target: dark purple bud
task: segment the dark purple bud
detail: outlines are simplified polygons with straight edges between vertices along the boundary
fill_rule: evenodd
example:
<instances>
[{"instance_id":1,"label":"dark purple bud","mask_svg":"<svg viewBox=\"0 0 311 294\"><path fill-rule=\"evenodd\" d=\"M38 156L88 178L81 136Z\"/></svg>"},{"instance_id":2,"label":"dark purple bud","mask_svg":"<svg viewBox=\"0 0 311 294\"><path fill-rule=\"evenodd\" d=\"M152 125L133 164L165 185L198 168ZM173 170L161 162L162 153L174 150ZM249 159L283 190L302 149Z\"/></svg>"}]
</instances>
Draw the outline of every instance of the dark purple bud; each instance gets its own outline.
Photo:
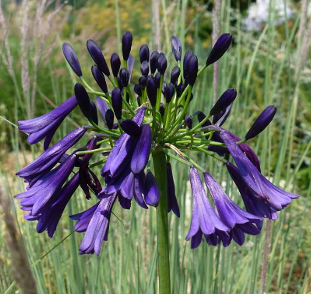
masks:
<instances>
[{"instance_id":1,"label":"dark purple bud","mask_svg":"<svg viewBox=\"0 0 311 294\"><path fill-rule=\"evenodd\" d=\"M162 86L162 94L164 95L167 84L165 81L163 81Z\"/></svg>"},{"instance_id":2,"label":"dark purple bud","mask_svg":"<svg viewBox=\"0 0 311 294\"><path fill-rule=\"evenodd\" d=\"M174 85L172 83L168 83L170 84L167 84L165 88L164 95L165 98L167 103L170 103L171 100L174 95Z\"/></svg>"},{"instance_id":3,"label":"dark purple bud","mask_svg":"<svg viewBox=\"0 0 311 294\"><path fill-rule=\"evenodd\" d=\"M161 75L165 75L164 74L167 68L167 60L165 55L163 54L165 53L160 53L157 61L157 67L158 71Z\"/></svg>"},{"instance_id":4,"label":"dark purple bud","mask_svg":"<svg viewBox=\"0 0 311 294\"><path fill-rule=\"evenodd\" d=\"M146 84L147 90L147 94L149 99L152 106L154 106L156 105L157 95L157 86L156 88L155 78L151 76L149 76L147 80L147 86Z\"/></svg>"},{"instance_id":5,"label":"dark purple bud","mask_svg":"<svg viewBox=\"0 0 311 294\"><path fill-rule=\"evenodd\" d=\"M118 75L117 79L118 81L118 85L121 91L122 91L123 87L124 89L122 82L122 81L120 77L120 75Z\"/></svg>"},{"instance_id":6,"label":"dark purple bud","mask_svg":"<svg viewBox=\"0 0 311 294\"><path fill-rule=\"evenodd\" d=\"M123 36L122 39L122 52L123 58L124 60L128 60L132 45L133 36L132 36L131 32L127 31L126 31Z\"/></svg>"},{"instance_id":7,"label":"dark purple bud","mask_svg":"<svg viewBox=\"0 0 311 294\"><path fill-rule=\"evenodd\" d=\"M156 180L153 174L149 171L148 172L145 179L145 190L144 188L145 201L147 205L153 206L157 207L160 199L160 193L158 185Z\"/></svg>"},{"instance_id":8,"label":"dark purple bud","mask_svg":"<svg viewBox=\"0 0 311 294\"><path fill-rule=\"evenodd\" d=\"M160 105L159 111L162 117L164 116L165 112L165 107L164 103L161 102Z\"/></svg>"},{"instance_id":9,"label":"dark purple bud","mask_svg":"<svg viewBox=\"0 0 311 294\"><path fill-rule=\"evenodd\" d=\"M222 126L225 122L230 113L233 103L231 103L227 108L218 113L213 116L213 124L218 126Z\"/></svg>"},{"instance_id":10,"label":"dark purple bud","mask_svg":"<svg viewBox=\"0 0 311 294\"><path fill-rule=\"evenodd\" d=\"M186 78L186 76L188 72L189 72L187 68L188 62L190 59L194 54L192 51L187 51L185 55L184 54L183 65L183 73L185 80Z\"/></svg>"},{"instance_id":11,"label":"dark purple bud","mask_svg":"<svg viewBox=\"0 0 311 294\"><path fill-rule=\"evenodd\" d=\"M118 54L117 53L113 53L110 60L112 72L114 77L117 77L120 69L121 63L121 61Z\"/></svg>"},{"instance_id":12,"label":"dark purple bud","mask_svg":"<svg viewBox=\"0 0 311 294\"><path fill-rule=\"evenodd\" d=\"M127 64L127 69L129 72L129 85L130 83L130 82L134 66L134 58L130 53L129 58Z\"/></svg>"},{"instance_id":13,"label":"dark purple bud","mask_svg":"<svg viewBox=\"0 0 311 294\"><path fill-rule=\"evenodd\" d=\"M110 129L110 131L113 127L114 119L114 114L112 110L111 109L107 109L106 113L105 114L105 119L108 129Z\"/></svg>"},{"instance_id":14,"label":"dark purple bud","mask_svg":"<svg viewBox=\"0 0 311 294\"><path fill-rule=\"evenodd\" d=\"M141 129L136 122L130 119L125 119L127 120L124 120L120 123L121 127L125 133L129 134L128 135L136 137L140 135L141 131Z\"/></svg>"},{"instance_id":15,"label":"dark purple bud","mask_svg":"<svg viewBox=\"0 0 311 294\"><path fill-rule=\"evenodd\" d=\"M86 118L90 120L92 117L92 111L89 97L87 92L82 84L78 83L76 83L74 89L76 98L79 106L82 112Z\"/></svg>"},{"instance_id":16,"label":"dark purple bud","mask_svg":"<svg viewBox=\"0 0 311 294\"><path fill-rule=\"evenodd\" d=\"M159 53L156 51L152 52L152 53L150 57L150 68L151 74L154 74L157 68L158 64Z\"/></svg>"},{"instance_id":17,"label":"dark purple bud","mask_svg":"<svg viewBox=\"0 0 311 294\"><path fill-rule=\"evenodd\" d=\"M181 60L182 48L181 43L179 39L177 37L173 36L171 40L172 47L172 51L176 61L180 61Z\"/></svg>"},{"instance_id":18,"label":"dark purple bud","mask_svg":"<svg viewBox=\"0 0 311 294\"><path fill-rule=\"evenodd\" d=\"M98 125L98 120L97 109L95 103L91 100L90 99L91 113L91 118L93 122L97 125Z\"/></svg>"},{"instance_id":19,"label":"dark purple bud","mask_svg":"<svg viewBox=\"0 0 311 294\"><path fill-rule=\"evenodd\" d=\"M210 112L210 115L214 115L226 109L235 99L237 95L237 90L232 88L225 91L218 100L213 107Z\"/></svg>"},{"instance_id":20,"label":"dark purple bud","mask_svg":"<svg viewBox=\"0 0 311 294\"><path fill-rule=\"evenodd\" d=\"M182 83L181 83L177 86L176 87L177 97L181 97L181 96L184 91L186 87L186 85Z\"/></svg>"},{"instance_id":21,"label":"dark purple bud","mask_svg":"<svg viewBox=\"0 0 311 294\"><path fill-rule=\"evenodd\" d=\"M149 49L147 45L145 44L141 46L139 54L140 58L140 62L143 63L145 61L149 62Z\"/></svg>"},{"instance_id":22,"label":"dark purple bud","mask_svg":"<svg viewBox=\"0 0 311 294\"><path fill-rule=\"evenodd\" d=\"M134 91L140 98L142 95L142 90L140 85L139 84L135 84L134 87Z\"/></svg>"},{"instance_id":23,"label":"dark purple bud","mask_svg":"<svg viewBox=\"0 0 311 294\"><path fill-rule=\"evenodd\" d=\"M172 172L171 164L169 163L166 164L167 172L167 188L168 206L168 212L173 211L176 216L179 217L180 217L180 213L175 192L175 187L174 180Z\"/></svg>"},{"instance_id":24,"label":"dark purple bud","mask_svg":"<svg viewBox=\"0 0 311 294\"><path fill-rule=\"evenodd\" d=\"M141 70L142 75L147 77L149 73L149 65L148 61L144 60L146 61L143 61L140 68Z\"/></svg>"},{"instance_id":25,"label":"dark purple bud","mask_svg":"<svg viewBox=\"0 0 311 294\"><path fill-rule=\"evenodd\" d=\"M130 76L129 72L126 68L122 68L120 71L119 76L120 74L121 83L124 88L128 86Z\"/></svg>"},{"instance_id":26,"label":"dark purple bud","mask_svg":"<svg viewBox=\"0 0 311 294\"><path fill-rule=\"evenodd\" d=\"M96 65L93 65L91 69L93 76L98 85L104 93L108 93L108 90L104 75L103 74Z\"/></svg>"},{"instance_id":27,"label":"dark purple bud","mask_svg":"<svg viewBox=\"0 0 311 294\"><path fill-rule=\"evenodd\" d=\"M97 44L97 43L92 40L88 40L87 43L87 48L90 55L101 72L103 72L106 76L110 76L110 72L107 64L102 52Z\"/></svg>"},{"instance_id":28,"label":"dark purple bud","mask_svg":"<svg viewBox=\"0 0 311 294\"><path fill-rule=\"evenodd\" d=\"M149 124L145 124L142 128L140 136L135 148L131 161L131 171L135 174L137 174L144 170L148 162L151 148L151 130Z\"/></svg>"},{"instance_id":29,"label":"dark purple bud","mask_svg":"<svg viewBox=\"0 0 311 294\"><path fill-rule=\"evenodd\" d=\"M191 87L192 86L193 86L196 80L198 71L198 60L196 56L194 55L192 55L189 59L187 63L187 67L186 68L187 71L186 76L187 81Z\"/></svg>"},{"instance_id":30,"label":"dark purple bud","mask_svg":"<svg viewBox=\"0 0 311 294\"><path fill-rule=\"evenodd\" d=\"M206 118L206 116L203 112L199 111L198 111L193 115L197 115L198 117L199 122L200 122ZM203 127L205 127L211 125L211 123L208 119L202 126Z\"/></svg>"},{"instance_id":31,"label":"dark purple bud","mask_svg":"<svg viewBox=\"0 0 311 294\"><path fill-rule=\"evenodd\" d=\"M118 123L114 123L112 129L114 129L114 130L119 128L119 124Z\"/></svg>"},{"instance_id":32,"label":"dark purple bud","mask_svg":"<svg viewBox=\"0 0 311 294\"><path fill-rule=\"evenodd\" d=\"M221 58L228 49L232 41L232 35L227 33L222 35L221 35L218 40L217 40L210 53L206 62L207 67L208 66L211 64L212 64Z\"/></svg>"},{"instance_id":33,"label":"dark purple bud","mask_svg":"<svg viewBox=\"0 0 311 294\"><path fill-rule=\"evenodd\" d=\"M122 96L121 92L119 88L115 88L112 92L111 98L112 100L112 106L117 119L121 119L122 115Z\"/></svg>"},{"instance_id":34,"label":"dark purple bud","mask_svg":"<svg viewBox=\"0 0 311 294\"><path fill-rule=\"evenodd\" d=\"M172 70L171 75L171 82L172 84L176 84L180 75L180 70L179 66L175 66Z\"/></svg>"},{"instance_id":35,"label":"dark purple bud","mask_svg":"<svg viewBox=\"0 0 311 294\"><path fill-rule=\"evenodd\" d=\"M147 80L148 79L144 76L141 76L139 79L139 84L143 90L146 86Z\"/></svg>"},{"instance_id":36,"label":"dark purple bud","mask_svg":"<svg viewBox=\"0 0 311 294\"><path fill-rule=\"evenodd\" d=\"M160 87L161 74L158 72L157 73L154 77L155 84L157 89Z\"/></svg>"},{"instance_id":37,"label":"dark purple bud","mask_svg":"<svg viewBox=\"0 0 311 294\"><path fill-rule=\"evenodd\" d=\"M262 112L251 127L247 133L245 137L246 140L248 140L256 136L262 132L269 124L271 122L277 111L277 109L274 105L270 105Z\"/></svg>"},{"instance_id":38,"label":"dark purple bud","mask_svg":"<svg viewBox=\"0 0 311 294\"><path fill-rule=\"evenodd\" d=\"M82 76L82 73L79 61L75 52L71 45L67 43L64 43L62 46L62 50L65 57L68 63L77 76L80 77Z\"/></svg>"},{"instance_id":39,"label":"dark purple bud","mask_svg":"<svg viewBox=\"0 0 311 294\"><path fill-rule=\"evenodd\" d=\"M192 117L190 115L186 114L184 119L185 121L186 126L190 129L192 129L193 121Z\"/></svg>"}]
</instances>

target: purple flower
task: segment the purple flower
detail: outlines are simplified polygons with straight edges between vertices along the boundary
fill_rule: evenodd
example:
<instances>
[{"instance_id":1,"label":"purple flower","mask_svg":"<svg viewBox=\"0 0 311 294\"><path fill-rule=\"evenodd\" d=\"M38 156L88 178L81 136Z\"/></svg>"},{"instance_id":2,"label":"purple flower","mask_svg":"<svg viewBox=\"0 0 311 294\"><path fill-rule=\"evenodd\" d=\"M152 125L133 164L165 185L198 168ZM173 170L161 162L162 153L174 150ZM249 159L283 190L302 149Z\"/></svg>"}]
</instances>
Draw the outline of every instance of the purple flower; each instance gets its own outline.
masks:
<instances>
[{"instance_id":1,"label":"purple flower","mask_svg":"<svg viewBox=\"0 0 311 294\"><path fill-rule=\"evenodd\" d=\"M270 105L272 106L268 106L259 116L249 130L245 136L245 139L248 140L256 136L262 132L269 124L272 120L276 113L277 109L274 105Z\"/></svg>"},{"instance_id":2,"label":"purple flower","mask_svg":"<svg viewBox=\"0 0 311 294\"><path fill-rule=\"evenodd\" d=\"M173 211L176 216L179 217L180 217L180 213L175 192L175 187L173 175L171 165L172 164L168 163L166 164L167 178L167 187L168 205L168 212Z\"/></svg>"},{"instance_id":3,"label":"purple flower","mask_svg":"<svg viewBox=\"0 0 311 294\"><path fill-rule=\"evenodd\" d=\"M130 119L126 119L122 121L121 121L120 125L123 131L129 135L135 137L136 137L140 136L141 132L141 129L135 121Z\"/></svg>"},{"instance_id":4,"label":"purple flower","mask_svg":"<svg viewBox=\"0 0 311 294\"><path fill-rule=\"evenodd\" d=\"M261 218L257 216L251 214L243 210L230 199L225 193L221 187L209 173L205 172L204 177L205 183L212 197L216 207L219 217L224 224L231 228L230 235L236 243L240 246L244 244L245 239L244 232L252 235L256 235L260 233L260 231L254 224L261 223Z\"/></svg>"},{"instance_id":5,"label":"purple flower","mask_svg":"<svg viewBox=\"0 0 311 294\"><path fill-rule=\"evenodd\" d=\"M145 181L145 175L143 171L138 174L135 174L134 177L134 182L133 186L134 198L135 200L142 208L147 209L149 209L148 208L143 197Z\"/></svg>"},{"instance_id":6,"label":"purple flower","mask_svg":"<svg viewBox=\"0 0 311 294\"><path fill-rule=\"evenodd\" d=\"M109 224L112 208L114 204L116 197L115 193L109 197L105 198L101 200L93 213L86 230L86 232L79 249L79 254L92 254L95 252L96 255L99 255L102 246L102 242L108 240L108 236ZM89 218L84 213L84 220L87 222Z\"/></svg>"},{"instance_id":7,"label":"purple flower","mask_svg":"<svg viewBox=\"0 0 311 294\"><path fill-rule=\"evenodd\" d=\"M227 33L226 34L222 34L216 42L211 51L206 62L206 66L208 66L211 64L212 64L221 58L228 49L232 41L232 35Z\"/></svg>"},{"instance_id":8,"label":"purple flower","mask_svg":"<svg viewBox=\"0 0 311 294\"><path fill-rule=\"evenodd\" d=\"M67 43L64 43L62 46L62 50L65 57L68 63L72 69L78 77L82 77L82 73L79 61L75 52L71 45Z\"/></svg>"},{"instance_id":9,"label":"purple flower","mask_svg":"<svg viewBox=\"0 0 311 294\"><path fill-rule=\"evenodd\" d=\"M36 159L30 164L19 171L17 175L28 180L30 180L35 177L41 174L44 174L52 169L59 161L65 152L80 140L86 131L86 127L81 127L74 130L68 134L57 143L45 151Z\"/></svg>"},{"instance_id":10,"label":"purple flower","mask_svg":"<svg viewBox=\"0 0 311 294\"><path fill-rule=\"evenodd\" d=\"M46 230L48 231L48 235L51 239L55 232L57 226L65 208L70 199L75 191L79 185L79 174L76 174L61 190L57 199L53 199L54 201L50 203L42 210L40 218L38 219L37 230L38 233L41 233Z\"/></svg>"},{"instance_id":11,"label":"purple flower","mask_svg":"<svg viewBox=\"0 0 311 294\"><path fill-rule=\"evenodd\" d=\"M30 144L34 144L40 141L44 138L46 138L44 144L45 149L47 149L51 141L54 134L61 123L64 119L78 104L75 95L67 100L59 106L50 112L46 114L36 118L28 120L23 120L18 122L20 130L25 133L29 133L28 141Z\"/></svg>"},{"instance_id":12,"label":"purple flower","mask_svg":"<svg viewBox=\"0 0 311 294\"><path fill-rule=\"evenodd\" d=\"M282 190L274 185L263 176L253 164L244 154L241 149L237 146L234 140L227 131L223 130L220 133L220 135L236 163L238 170L244 181L247 185L249 190L253 193L255 197L262 199L269 203L269 204L273 210L278 211L282 210L285 207L290 204L291 200L299 197L299 196Z\"/></svg>"},{"instance_id":13,"label":"purple flower","mask_svg":"<svg viewBox=\"0 0 311 294\"><path fill-rule=\"evenodd\" d=\"M152 206L157 207L159 203L160 199L160 191L156 180L153 174L149 171L148 171L145 179L145 183L144 192L145 200L146 204Z\"/></svg>"},{"instance_id":14,"label":"purple flower","mask_svg":"<svg viewBox=\"0 0 311 294\"><path fill-rule=\"evenodd\" d=\"M193 196L193 209L191 225L188 235L186 236L186 240L189 240L191 237L191 248L195 248L199 246L202 240L203 233L208 244L215 246L222 241L224 246L228 246L230 243L230 238L228 233L230 228L224 224L216 214L213 208L209 202L198 172L194 167L190 167L190 180Z\"/></svg>"},{"instance_id":15,"label":"purple flower","mask_svg":"<svg viewBox=\"0 0 311 294\"><path fill-rule=\"evenodd\" d=\"M227 168L241 195L247 211L257 216L271 219L275 221L278 217L276 212L267 201L261 198L256 197L248 188L248 186L243 179L242 175L241 175L236 167L232 163L228 162L227 164ZM262 224L261 222L258 227L261 228Z\"/></svg>"},{"instance_id":16,"label":"purple flower","mask_svg":"<svg viewBox=\"0 0 311 294\"><path fill-rule=\"evenodd\" d=\"M31 211L31 215L35 216L39 215L50 201L54 201L59 195L60 189L64 183L68 178L74 167L77 157L73 154L55 169L51 171L46 174L40 179L28 190L15 196L17 198L22 198L21 203L23 210Z\"/></svg>"}]
</instances>

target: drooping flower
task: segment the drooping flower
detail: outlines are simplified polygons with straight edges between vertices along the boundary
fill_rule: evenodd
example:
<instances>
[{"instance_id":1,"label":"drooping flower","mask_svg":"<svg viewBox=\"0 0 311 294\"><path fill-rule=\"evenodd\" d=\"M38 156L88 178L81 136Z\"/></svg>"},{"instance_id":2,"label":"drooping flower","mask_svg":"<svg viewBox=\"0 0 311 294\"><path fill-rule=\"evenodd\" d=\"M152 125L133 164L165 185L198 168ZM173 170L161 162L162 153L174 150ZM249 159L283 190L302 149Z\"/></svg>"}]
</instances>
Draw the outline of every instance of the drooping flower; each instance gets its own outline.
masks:
<instances>
[{"instance_id":1,"label":"drooping flower","mask_svg":"<svg viewBox=\"0 0 311 294\"><path fill-rule=\"evenodd\" d=\"M18 172L16 174L21 177L27 179L28 181L36 177L41 174L44 174L49 171L58 163L65 152L80 140L87 130L86 127L81 127L74 130L68 134L57 143L43 152L41 155L30 164L22 169Z\"/></svg>"},{"instance_id":2,"label":"drooping flower","mask_svg":"<svg viewBox=\"0 0 311 294\"><path fill-rule=\"evenodd\" d=\"M190 181L192 190L193 198L193 208L191 224L189 232L185 240L191 239L191 248L195 248L199 246L202 240L202 236L204 235L208 244L215 246L222 241L224 246L228 246L230 242L229 232L230 228L224 224L216 214L213 208L209 202L198 172L194 167L190 167Z\"/></svg>"},{"instance_id":3,"label":"drooping flower","mask_svg":"<svg viewBox=\"0 0 311 294\"><path fill-rule=\"evenodd\" d=\"M75 95L64 102L59 106L50 112L46 114L39 117L27 120L22 120L18 122L20 130L25 133L29 133L28 141L30 144L34 144L40 141L44 138L46 138L44 143L45 149L47 149L51 141L54 134L59 126L65 118L78 104Z\"/></svg>"},{"instance_id":4,"label":"drooping flower","mask_svg":"<svg viewBox=\"0 0 311 294\"><path fill-rule=\"evenodd\" d=\"M255 196L264 200L268 202L271 206L273 210L278 211L282 210L285 207L290 204L291 200L299 197L300 196L282 190L274 185L263 176L253 164L244 154L232 138L227 131L223 130L219 133L229 151L236 163L239 172L243 178L249 189Z\"/></svg>"},{"instance_id":5,"label":"drooping flower","mask_svg":"<svg viewBox=\"0 0 311 294\"><path fill-rule=\"evenodd\" d=\"M176 196L175 191L175 185L172 171L171 164L169 163L166 164L167 180L167 187L168 205L168 212L173 211L176 216L179 217L180 217L180 212Z\"/></svg>"},{"instance_id":6,"label":"drooping flower","mask_svg":"<svg viewBox=\"0 0 311 294\"><path fill-rule=\"evenodd\" d=\"M212 197L220 219L225 224L230 228L230 235L236 243L240 246L244 244L245 238L244 233L254 235L258 235L261 231L254 225L261 223L261 218L257 216L251 214L247 212L242 209L231 200L225 193L221 187L209 173L205 172L204 177L205 183Z\"/></svg>"},{"instance_id":7,"label":"drooping flower","mask_svg":"<svg viewBox=\"0 0 311 294\"><path fill-rule=\"evenodd\" d=\"M148 170L145 180L145 182L144 193L146 205L147 204L151 206L157 207L159 203L160 199L160 191L156 180L153 174L149 171Z\"/></svg>"},{"instance_id":8,"label":"drooping flower","mask_svg":"<svg viewBox=\"0 0 311 294\"><path fill-rule=\"evenodd\" d=\"M99 255L102 247L102 242L108 240L109 223L112 209L116 198L115 193L109 197L101 199L92 216L87 227L86 232L79 249L79 254L90 254L95 252L96 255Z\"/></svg>"}]
</instances>

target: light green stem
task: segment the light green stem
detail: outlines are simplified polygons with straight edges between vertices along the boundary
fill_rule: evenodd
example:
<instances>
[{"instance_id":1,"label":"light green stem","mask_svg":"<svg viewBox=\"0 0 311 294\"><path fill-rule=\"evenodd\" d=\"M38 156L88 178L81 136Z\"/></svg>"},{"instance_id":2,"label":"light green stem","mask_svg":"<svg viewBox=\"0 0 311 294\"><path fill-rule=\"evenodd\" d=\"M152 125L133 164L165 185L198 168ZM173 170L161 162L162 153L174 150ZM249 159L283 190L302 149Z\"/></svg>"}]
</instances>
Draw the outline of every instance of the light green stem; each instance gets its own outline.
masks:
<instances>
[{"instance_id":1,"label":"light green stem","mask_svg":"<svg viewBox=\"0 0 311 294\"><path fill-rule=\"evenodd\" d=\"M167 191L166 159L164 151L161 151L153 154L153 159L155 176L160 190L160 200L159 204L157 208L157 223L158 263L159 289L160 294L171 294L170 285L170 275L169 252L169 245L168 222L168 214Z\"/></svg>"}]
</instances>

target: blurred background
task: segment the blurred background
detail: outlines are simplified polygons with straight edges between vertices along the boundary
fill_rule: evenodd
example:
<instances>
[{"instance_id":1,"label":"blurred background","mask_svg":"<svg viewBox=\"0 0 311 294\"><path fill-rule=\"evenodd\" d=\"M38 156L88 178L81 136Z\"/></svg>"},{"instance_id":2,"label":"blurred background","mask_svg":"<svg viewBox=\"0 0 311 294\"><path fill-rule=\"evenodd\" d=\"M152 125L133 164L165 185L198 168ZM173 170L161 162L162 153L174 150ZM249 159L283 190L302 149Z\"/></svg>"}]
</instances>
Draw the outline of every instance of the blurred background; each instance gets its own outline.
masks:
<instances>
[{"instance_id":1,"label":"blurred background","mask_svg":"<svg viewBox=\"0 0 311 294\"><path fill-rule=\"evenodd\" d=\"M239 136L243 136L261 111L270 104L276 105L279 111L268 129L250 144L258 154L263 172L274 184L300 195L300 198L279 214L279 219L264 227L261 235L248 237L243 248L233 243L227 248L209 246L205 243L194 251L184 239L188 232L191 216L191 199L188 180L188 171L180 166L173 169L181 215L180 219L169 214L171 250L172 293L311 293L311 164L311 70L310 66L311 4L309 0L225 0L219 1L191 0L37 0L1 0L0 13L0 177L2 181L2 207L7 207L8 211L0 210L0 293L22 293L16 281L14 261L9 252L10 243L7 239L5 211L10 213L17 233L24 237L23 252L28 258L35 281L33 289L40 293L157 293L156 268L156 227L155 210L142 211L135 205L127 212L116 207L114 212L120 220L112 217L108 241L100 256L78 256L78 249L82 235L73 234L73 223L68 216L91 206L97 200L91 199L87 204L81 193L72 198L53 239L49 239L46 233L36 234L35 223L25 222L17 200L12 197L24 190L24 183L13 175L43 151L41 145L31 147L26 143L27 136L19 132L16 125L18 120L27 119L44 114L73 95L73 87L77 79L66 64L61 48L62 42L69 42L78 54L85 80L98 89L91 76L92 60L86 49L86 41L91 38L99 44L107 60L113 52L121 52L120 40L124 31L130 30L134 36L132 53L135 58L133 84L139 79L139 49L142 44L148 44L150 50L155 50L160 42L162 51L167 54L172 69L174 64L170 42L171 35L179 37L183 45L183 52L192 49L199 59L199 65L203 65L212 45L212 34L228 32L233 35L233 45L219 64L216 86L213 68L209 68L196 84L191 109L209 111L213 102L213 94L218 96L228 88L237 88L238 96L225 127ZM200 164L216 175L229 195L242 205L236 189L221 166L208 158L193 153ZM55 142L80 123L85 123L78 110L71 114L55 137Z\"/></svg>"}]
</instances>

